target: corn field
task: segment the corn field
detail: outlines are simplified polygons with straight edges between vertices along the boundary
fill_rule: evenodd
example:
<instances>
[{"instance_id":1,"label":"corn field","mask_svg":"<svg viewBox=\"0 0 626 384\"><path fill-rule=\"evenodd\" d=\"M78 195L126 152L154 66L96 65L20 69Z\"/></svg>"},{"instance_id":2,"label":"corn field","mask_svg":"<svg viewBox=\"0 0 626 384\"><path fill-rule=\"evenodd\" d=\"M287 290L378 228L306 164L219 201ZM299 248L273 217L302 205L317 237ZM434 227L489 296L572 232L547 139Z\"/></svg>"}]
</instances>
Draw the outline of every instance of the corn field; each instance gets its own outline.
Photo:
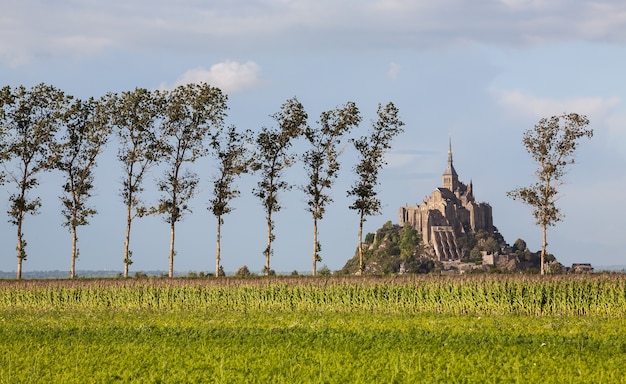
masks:
<instances>
[{"instance_id":1,"label":"corn field","mask_svg":"<svg viewBox=\"0 0 626 384\"><path fill-rule=\"evenodd\" d=\"M502 314L544 316L568 315L572 316L589 315L616 318L626 317L626 277L621 274L567 275L550 277L494 275L472 276L432 276L345 278L265 278L243 279L230 278L193 280L185 279L125 279L76 280L0 281L0 309L92 309L180 311L313 311L336 312L416 313L497 315Z\"/></svg>"}]
</instances>

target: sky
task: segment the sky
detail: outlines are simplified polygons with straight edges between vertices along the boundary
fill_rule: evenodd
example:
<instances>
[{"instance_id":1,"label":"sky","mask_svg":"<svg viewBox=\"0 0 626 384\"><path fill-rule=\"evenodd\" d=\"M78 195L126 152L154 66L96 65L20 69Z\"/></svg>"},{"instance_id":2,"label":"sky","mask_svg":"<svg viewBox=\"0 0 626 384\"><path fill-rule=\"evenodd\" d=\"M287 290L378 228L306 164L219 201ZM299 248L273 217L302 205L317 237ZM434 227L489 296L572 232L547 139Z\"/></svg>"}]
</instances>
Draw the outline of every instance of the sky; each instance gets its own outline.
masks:
<instances>
[{"instance_id":1,"label":"sky","mask_svg":"<svg viewBox=\"0 0 626 384\"><path fill-rule=\"evenodd\" d=\"M201 80L222 89L229 97L226 123L256 132L275 123L271 117L288 98L297 97L309 115L309 125L315 125L321 112L355 101L364 120L349 137L365 136L379 104L395 103L406 131L395 139L379 177L382 214L366 218L365 232L373 232L389 220L397 224L399 206L418 204L440 184L451 139L455 167L462 182L473 182L475 199L492 205L494 224L509 244L523 238L533 252L541 248L541 231L532 218L530 208L507 197L506 192L533 183L536 166L522 145L522 134L544 117L574 112L588 116L594 137L581 143L557 202L565 218L548 231L548 250L564 265L585 261L597 266L626 265L622 240L626 223L626 210L621 202L626 186L626 78L626 2L615 0L267 0L202 1L198 0L80 0L1 0L0 5L0 86L31 87L40 83L50 84L77 98L99 97L109 92L119 93L137 88L166 89ZM117 143L112 140L98 162L92 206L100 212L78 231L80 254L77 270L122 270L125 220L124 206L119 195L122 168L116 157ZM70 270L71 234L61 224L61 175L53 172L41 175L39 188L30 196L40 196L44 205L38 215L26 217L24 236L28 243L24 271ZM271 267L279 272L312 271L312 221L301 186L307 182L300 162L284 175L294 187L278 196L284 208L275 215L275 238ZM242 192L222 228L222 266L231 273L246 264L252 272L263 269L266 236L265 215L260 201L251 193L259 179L253 173L237 181ZM175 271L214 271L216 223L207 208L215 162L206 157L189 167L201 176L200 191L191 203L193 213L177 226ZM359 159L348 144L341 156L342 170L331 192L333 202L319 226L322 264L338 271L354 254L358 240L358 217L346 192L356 180L352 169ZM168 270L169 226L159 216L135 220L130 242L134 261L129 272ZM15 230L5 214L13 185L0 186L4 208L0 213L0 271L16 271ZM147 203L158 200L155 184L163 169L154 168L145 181ZM301 154L308 148L302 139L292 148Z\"/></svg>"}]
</instances>

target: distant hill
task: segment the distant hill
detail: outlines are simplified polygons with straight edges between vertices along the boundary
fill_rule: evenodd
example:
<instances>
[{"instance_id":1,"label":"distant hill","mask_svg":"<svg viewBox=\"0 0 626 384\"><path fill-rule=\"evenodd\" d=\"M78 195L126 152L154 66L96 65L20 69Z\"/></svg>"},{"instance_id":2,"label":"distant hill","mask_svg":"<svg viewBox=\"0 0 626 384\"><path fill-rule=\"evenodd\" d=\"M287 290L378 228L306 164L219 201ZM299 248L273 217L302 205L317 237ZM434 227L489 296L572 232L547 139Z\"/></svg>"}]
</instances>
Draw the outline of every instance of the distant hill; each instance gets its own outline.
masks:
<instances>
[{"instance_id":1,"label":"distant hill","mask_svg":"<svg viewBox=\"0 0 626 384\"><path fill-rule=\"evenodd\" d=\"M612 266L594 266L594 271L605 271L622 272L626 272L626 265L614 265Z\"/></svg>"},{"instance_id":2,"label":"distant hill","mask_svg":"<svg viewBox=\"0 0 626 384\"><path fill-rule=\"evenodd\" d=\"M507 244L496 229L491 233L482 231L459 238L458 243L460 248L461 260L438 261L432 248L423 244L421 237L411 226L403 226L395 225L389 221L374 233L368 233L364 240L364 274L390 274L444 272L454 273L498 271L503 272L519 272L538 273L540 265L540 252L532 252L526 248L526 243L519 238L512 247ZM343 274L357 274L359 267L358 251L355 254L338 273ZM548 254L545 259L554 273L563 272L567 269L559 263L553 255Z\"/></svg>"},{"instance_id":3,"label":"distant hill","mask_svg":"<svg viewBox=\"0 0 626 384\"><path fill-rule=\"evenodd\" d=\"M394 225L389 221L374 233L368 233L364 240L364 274L427 273L436 268L440 268L440 264L427 257L423 256L422 244L418 233L409 226ZM353 256L338 273L343 274L356 274L359 269L358 249Z\"/></svg>"}]
</instances>

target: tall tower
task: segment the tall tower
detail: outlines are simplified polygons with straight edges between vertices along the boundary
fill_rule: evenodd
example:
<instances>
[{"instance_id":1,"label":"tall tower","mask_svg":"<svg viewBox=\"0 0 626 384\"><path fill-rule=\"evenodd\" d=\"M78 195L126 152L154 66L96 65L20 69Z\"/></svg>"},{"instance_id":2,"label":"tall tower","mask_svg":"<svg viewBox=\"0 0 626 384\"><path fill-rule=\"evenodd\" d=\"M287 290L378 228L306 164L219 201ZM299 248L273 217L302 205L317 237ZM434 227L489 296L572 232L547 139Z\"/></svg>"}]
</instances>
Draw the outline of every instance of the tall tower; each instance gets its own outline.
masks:
<instances>
[{"instance_id":1,"label":"tall tower","mask_svg":"<svg viewBox=\"0 0 626 384\"><path fill-rule=\"evenodd\" d=\"M448 163L442 177L442 187L454 192L457 188L459 184L458 175L453 165L453 161L451 145L451 138L449 140Z\"/></svg>"}]
</instances>

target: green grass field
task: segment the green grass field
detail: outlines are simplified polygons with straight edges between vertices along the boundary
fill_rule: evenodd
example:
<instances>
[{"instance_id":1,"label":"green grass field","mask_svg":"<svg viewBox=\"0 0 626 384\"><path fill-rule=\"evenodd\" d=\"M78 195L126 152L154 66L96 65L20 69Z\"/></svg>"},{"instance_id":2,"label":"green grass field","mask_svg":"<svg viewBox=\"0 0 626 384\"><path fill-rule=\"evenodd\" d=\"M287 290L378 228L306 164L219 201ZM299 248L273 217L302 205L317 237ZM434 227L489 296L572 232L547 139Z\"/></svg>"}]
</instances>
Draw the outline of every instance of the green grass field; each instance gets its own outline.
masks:
<instances>
[{"instance_id":1,"label":"green grass field","mask_svg":"<svg viewBox=\"0 0 626 384\"><path fill-rule=\"evenodd\" d=\"M438 277L331 279L115 280L0 282L0 383L100 383L123 382L160 383L486 383L626 383L626 280L623 275L541 278L515 277Z\"/></svg>"}]
</instances>

